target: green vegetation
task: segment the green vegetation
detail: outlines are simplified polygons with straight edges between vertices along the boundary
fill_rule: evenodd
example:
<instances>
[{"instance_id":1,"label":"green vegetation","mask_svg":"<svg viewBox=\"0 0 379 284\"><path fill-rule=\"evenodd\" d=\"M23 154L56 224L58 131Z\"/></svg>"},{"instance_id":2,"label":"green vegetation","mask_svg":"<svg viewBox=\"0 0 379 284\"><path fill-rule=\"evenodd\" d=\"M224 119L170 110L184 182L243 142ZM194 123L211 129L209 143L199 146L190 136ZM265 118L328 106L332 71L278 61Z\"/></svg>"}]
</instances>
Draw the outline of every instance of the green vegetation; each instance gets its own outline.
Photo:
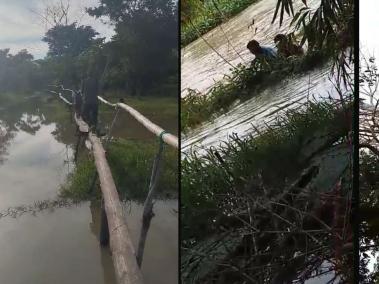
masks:
<instances>
[{"instance_id":1,"label":"green vegetation","mask_svg":"<svg viewBox=\"0 0 379 284\"><path fill-rule=\"evenodd\" d=\"M339 220L345 216L346 207L333 207L335 198L348 199L351 183L350 163L351 159L350 138L352 105L346 102L344 107L334 102L314 103L309 102L302 110L288 111L278 119L275 125L244 139L234 136L220 147L209 149L203 157L193 152L182 161L181 200L182 269L183 281L187 283L212 283L223 280L227 283L234 283L249 279L251 283L271 283L275 278L284 279L282 272L288 271L291 277L295 277L298 271L302 271L315 259L311 256L305 257L306 252L314 250L326 259L336 257L334 270L344 279L351 277L350 272L341 270L352 259L346 254L336 255L339 247L351 242L350 225L345 223L343 229L347 233L336 243L332 237L341 230ZM331 230L325 230L326 223ZM325 212L324 216L316 212Z\"/></svg>"},{"instance_id":2,"label":"green vegetation","mask_svg":"<svg viewBox=\"0 0 379 284\"><path fill-rule=\"evenodd\" d=\"M153 163L158 147L158 142L128 141L121 139L110 142L107 152L107 157L117 189L123 199L131 199L140 201L144 201L147 195L150 177ZM73 173L69 176L66 184L62 186L61 196L75 200L97 199L101 196L99 190L98 184L95 184L95 193L91 187L96 171L93 159L87 156L83 156L79 161ZM157 190L159 198L176 198L178 191L178 152L166 146L162 160L162 170Z\"/></svg>"},{"instance_id":3,"label":"green vegetation","mask_svg":"<svg viewBox=\"0 0 379 284\"><path fill-rule=\"evenodd\" d=\"M77 164L75 169L73 173L70 173L67 179L67 183L62 186L61 190L60 197L65 198L69 198L73 200L78 201L89 199L95 199L101 197L100 191L96 191L96 195L94 195L92 191L95 188L91 188L96 172L96 168L93 159L87 157L80 160Z\"/></svg>"},{"instance_id":4,"label":"green vegetation","mask_svg":"<svg viewBox=\"0 0 379 284\"><path fill-rule=\"evenodd\" d=\"M248 99L262 91L263 88L276 82L278 82L284 78L294 74L306 71L326 63L330 57L326 54L322 52L311 52L300 58L281 58L269 63L256 60L250 67L239 65L236 69L232 70L231 76L216 84L205 94L201 94L191 91L181 102L181 130L184 131L212 118L215 114L219 113L226 112L233 103L238 99L242 101Z\"/></svg>"},{"instance_id":5,"label":"green vegetation","mask_svg":"<svg viewBox=\"0 0 379 284\"><path fill-rule=\"evenodd\" d=\"M178 117L178 97L169 97L151 96L135 97L127 96L121 92L109 92L103 97L113 103L119 102L119 98L124 98L124 102L130 106L134 108L141 113L148 116L151 114L159 113L163 117L169 117L173 119ZM100 108L101 113L109 111L113 111L113 109L101 103Z\"/></svg>"},{"instance_id":6,"label":"green vegetation","mask_svg":"<svg viewBox=\"0 0 379 284\"><path fill-rule=\"evenodd\" d=\"M181 1L181 45L184 46L197 39L199 36L204 34L219 25L224 21L237 14L252 4L259 0L238 0L234 1L222 0L207 0L203 1L197 0L187 0L185 1Z\"/></svg>"}]
</instances>

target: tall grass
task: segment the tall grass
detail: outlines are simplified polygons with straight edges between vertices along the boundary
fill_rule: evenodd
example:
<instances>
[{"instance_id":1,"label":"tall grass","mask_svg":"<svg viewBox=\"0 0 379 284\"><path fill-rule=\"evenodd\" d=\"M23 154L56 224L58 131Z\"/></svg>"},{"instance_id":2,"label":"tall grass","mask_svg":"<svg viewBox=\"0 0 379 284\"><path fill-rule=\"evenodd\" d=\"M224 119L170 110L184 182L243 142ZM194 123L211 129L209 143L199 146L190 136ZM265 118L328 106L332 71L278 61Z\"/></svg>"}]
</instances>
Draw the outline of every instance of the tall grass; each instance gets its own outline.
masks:
<instances>
[{"instance_id":1,"label":"tall grass","mask_svg":"<svg viewBox=\"0 0 379 284\"><path fill-rule=\"evenodd\" d=\"M332 234L311 217L320 204L324 204L321 197L323 193L335 203L338 197L343 205L350 194L342 195L338 192L349 192L351 180L348 172L349 134L351 130L351 119L352 105L347 103L345 107L330 102L308 103L301 109L289 111L277 119L276 125L243 139L235 135L218 148L209 149L202 157L195 152L190 154L182 161L181 198L182 274L187 282L213 283L227 278L227 283L239 283L247 279L252 283L271 283L276 278L283 279L286 271L293 275L307 267L307 262L316 259L321 255L327 259L336 257L335 246L342 246L347 241L351 241L349 233L336 244ZM314 161L320 155L318 161L324 161L328 155L336 156L334 163L344 162L345 167L342 174L325 183L325 176L318 177L322 166L315 166ZM344 218L346 206L342 210L334 208L330 210L320 210L328 214L333 213L336 218ZM343 268L351 260L345 253L343 257L337 256L336 262L341 263ZM311 182L315 178L323 181L323 185L328 184L327 188L314 188ZM350 278L349 271L343 271L336 265L336 271ZM335 189L334 179L344 181ZM308 251L319 250L321 251L308 257ZM320 217L325 223L326 217ZM347 223L342 224L349 228ZM339 226L336 231L342 230Z\"/></svg>"},{"instance_id":2,"label":"tall grass","mask_svg":"<svg viewBox=\"0 0 379 284\"><path fill-rule=\"evenodd\" d=\"M276 126L271 127L255 136L250 136L241 140L238 136L233 136L219 148L207 150L206 155L201 156L194 152L188 155L182 162L181 194L182 214L182 237L185 243L191 240L200 240L217 231L217 224L213 221L223 214L220 205L234 189L249 191L254 182L260 183L269 188L283 188L294 180L309 161L311 153L307 153L307 143L322 133L329 133L331 141L336 141L341 138L346 137L351 127L351 121L346 120L345 112L351 110L337 109L333 104L325 103L310 103L303 110L289 111L277 120Z\"/></svg>"},{"instance_id":3,"label":"tall grass","mask_svg":"<svg viewBox=\"0 0 379 284\"><path fill-rule=\"evenodd\" d=\"M147 195L150 177L153 163L157 150L158 142L127 141L122 139L119 139L111 142L107 151L107 157L117 189L123 199L130 199L143 202ZM96 182L94 190L91 187L96 171L93 159L85 154L78 163L75 170L69 176L66 184L62 186L61 192L61 196L75 200L98 199L100 195L98 184ZM176 198L178 195L178 152L166 146L162 158L162 169L157 191L160 198Z\"/></svg>"}]
</instances>

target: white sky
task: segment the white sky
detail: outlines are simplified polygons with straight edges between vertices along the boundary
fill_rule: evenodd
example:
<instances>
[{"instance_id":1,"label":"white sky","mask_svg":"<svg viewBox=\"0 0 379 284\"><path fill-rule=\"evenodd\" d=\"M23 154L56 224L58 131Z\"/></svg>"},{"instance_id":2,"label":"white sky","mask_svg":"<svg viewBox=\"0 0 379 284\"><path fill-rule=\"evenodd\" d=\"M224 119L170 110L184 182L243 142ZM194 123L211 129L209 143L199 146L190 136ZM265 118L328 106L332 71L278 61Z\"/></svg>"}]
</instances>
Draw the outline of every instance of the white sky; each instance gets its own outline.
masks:
<instances>
[{"instance_id":1,"label":"white sky","mask_svg":"<svg viewBox=\"0 0 379 284\"><path fill-rule=\"evenodd\" d=\"M379 14L378 16L379 8L379 0L360 0L359 3L359 7L360 13L359 18L360 32L359 34L361 47L364 53L371 55L375 54L378 58L379 52L379 32L378 34L379 26Z\"/></svg>"},{"instance_id":2,"label":"white sky","mask_svg":"<svg viewBox=\"0 0 379 284\"><path fill-rule=\"evenodd\" d=\"M47 44L41 41L46 31L45 27L41 22L40 18L31 11L41 11L44 2L52 2L58 0L0 0L0 49L6 48L10 48L12 55L22 49L26 49L38 59L44 57L48 50ZM84 7L97 6L99 0L70 0L72 8L71 13L72 19L81 19L80 25L90 25L99 33L101 37L106 37L108 40L113 34L113 28L100 22L100 21L84 13Z\"/></svg>"}]
</instances>

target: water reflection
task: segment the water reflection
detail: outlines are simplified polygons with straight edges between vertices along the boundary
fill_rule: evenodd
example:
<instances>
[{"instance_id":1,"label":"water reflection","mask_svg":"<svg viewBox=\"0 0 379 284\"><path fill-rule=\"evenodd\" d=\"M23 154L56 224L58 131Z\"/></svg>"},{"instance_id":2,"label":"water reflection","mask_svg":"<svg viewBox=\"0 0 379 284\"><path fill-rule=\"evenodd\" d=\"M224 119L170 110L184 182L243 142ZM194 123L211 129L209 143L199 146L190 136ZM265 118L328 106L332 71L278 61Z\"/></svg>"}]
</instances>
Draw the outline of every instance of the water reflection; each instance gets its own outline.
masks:
<instances>
[{"instance_id":1,"label":"water reflection","mask_svg":"<svg viewBox=\"0 0 379 284\"><path fill-rule=\"evenodd\" d=\"M49 207L34 214L24 214L17 218L0 218L0 246L2 250L0 261L0 283L63 283L116 284L111 256L108 248L101 248L98 241L99 213L98 204L91 202L85 202L78 205L71 205L66 208ZM10 207L16 207L21 204L32 205L38 200L56 199L59 188L72 168L66 163L73 160L73 150L76 142L75 127L70 118L70 112L59 103L47 100L43 96L29 99L17 104L4 106L0 114L0 157L6 158L0 166L0 213ZM177 208L177 201L158 202L154 205L156 215L153 219L146 246L143 268L145 283L177 283L178 275L178 266L177 216L167 214L171 207ZM137 242L141 218L141 205L133 205L133 209L126 215L133 241ZM128 126L133 127L134 121L129 121ZM157 282L158 277L161 282Z\"/></svg>"},{"instance_id":2,"label":"water reflection","mask_svg":"<svg viewBox=\"0 0 379 284\"><path fill-rule=\"evenodd\" d=\"M13 135L9 130L7 125L5 122L5 121L0 120L0 165L4 163L5 160L8 153L7 151L7 147L9 146L10 141L13 137Z\"/></svg>"}]
</instances>

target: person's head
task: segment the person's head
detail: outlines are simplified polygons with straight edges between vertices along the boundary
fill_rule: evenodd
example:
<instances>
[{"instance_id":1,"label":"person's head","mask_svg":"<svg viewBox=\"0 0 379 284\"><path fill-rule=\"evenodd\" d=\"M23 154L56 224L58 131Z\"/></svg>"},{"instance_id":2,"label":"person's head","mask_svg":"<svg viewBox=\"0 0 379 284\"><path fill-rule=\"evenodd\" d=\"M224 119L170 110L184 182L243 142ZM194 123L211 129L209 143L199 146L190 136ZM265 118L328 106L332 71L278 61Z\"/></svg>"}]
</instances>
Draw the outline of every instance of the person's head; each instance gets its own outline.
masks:
<instances>
[{"instance_id":1,"label":"person's head","mask_svg":"<svg viewBox=\"0 0 379 284\"><path fill-rule=\"evenodd\" d=\"M287 36L283 34L278 34L274 37L274 41L276 45L282 42L286 42L287 40Z\"/></svg>"},{"instance_id":2,"label":"person's head","mask_svg":"<svg viewBox=\"0 0 379 284\"><path fill-rule=\"evenodd\" d=\"M250 40L252 41L249 41L247 45L247 50L248 48L250 52L254 54L258 54L261 53L261 48L259 42L255 40Z\"/></svg>"}]
</instances>

